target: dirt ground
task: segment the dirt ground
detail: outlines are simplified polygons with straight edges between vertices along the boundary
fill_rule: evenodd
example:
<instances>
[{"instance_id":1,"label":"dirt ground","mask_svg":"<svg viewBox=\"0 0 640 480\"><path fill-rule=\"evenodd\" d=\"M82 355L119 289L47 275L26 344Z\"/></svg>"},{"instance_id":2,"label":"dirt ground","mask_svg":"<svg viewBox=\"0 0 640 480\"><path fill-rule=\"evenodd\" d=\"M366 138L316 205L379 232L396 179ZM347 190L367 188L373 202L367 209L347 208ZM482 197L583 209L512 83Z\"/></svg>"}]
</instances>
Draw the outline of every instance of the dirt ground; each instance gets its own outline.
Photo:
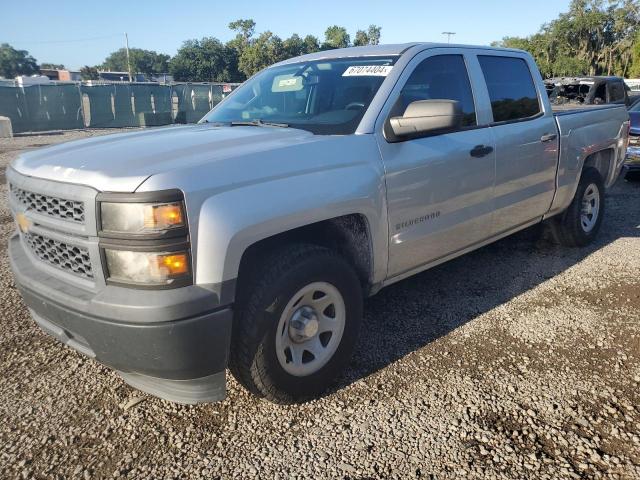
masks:
<instances>
[{"instance_id":1,"label":"dirt ground","mask_svg":"<svg viewBox=\"0 0 640 480\"><path fill-rule=\"evenodd\" d=\"M605 221L596 244L584 249L568 249L556 246L534 228L385 289L367 301L360 343L348 371L339 379L334 390L318 400L300 406L278 406L251 397L230 378L228 398L222 403L196 406L175 405L132 390L112 371L57 343L35 327L14 286L6 257L6 240L14 228L6 202L7 188L2 181L0 196L0 478L436 478L549 478L640 478L640 184L621 180L607 193ZM111 132L93 131L0 140L0 172L20 151L75 138Z\"/></svg>"}]
</instances>

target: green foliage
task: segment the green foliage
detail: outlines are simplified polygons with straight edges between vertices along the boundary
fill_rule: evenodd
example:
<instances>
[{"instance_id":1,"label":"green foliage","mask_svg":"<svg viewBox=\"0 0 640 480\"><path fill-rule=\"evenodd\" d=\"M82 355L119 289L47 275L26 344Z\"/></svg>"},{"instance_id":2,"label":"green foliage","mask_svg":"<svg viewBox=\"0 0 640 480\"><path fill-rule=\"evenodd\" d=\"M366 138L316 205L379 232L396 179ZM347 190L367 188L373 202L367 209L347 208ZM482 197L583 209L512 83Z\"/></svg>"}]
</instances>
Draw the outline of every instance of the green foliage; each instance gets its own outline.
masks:
<instances>
[{"instance_id":1,"label":"green foliage","mask_svg":"<svg viewBox=\"0 0 640 480\"><path fill-rule=\"evenodd\" d=\"M160 54L156 52L137 48L129 48L131 68L131 74L142 73L149 75L156 73L163 73L167 72L170 56L165 54ZM114 71L120 71L124 72L128 71L127 56L126 48L122 48L108 55L102 66L105 70Z\"/></svg>"},{"instance_id":2,"label":"green foliage","mask_svg":"<svg viewBox=\"0 0 640 480\"><path fill-rule=\"evenodd\" d=\"M284 44L280 38L269 31L261 33L258 38L245 48L240 57L239 62L239 70L248 77L274 63L286 58Z\"/></svg>"},{"instance_id":3,"label":"green foliage","mask_svg":"<svg viewBox=\"0 0 640 480\"><path fill-rule=\"evenodd\" d=\"M284 54L282 60L288 58L316 52L320 50L318 39L314 36L308 35L303 39L295 33L290 38L283 40Z\"/></svg>"},{"instance_id":4,"label":"green foliage","mask_svg":"<svg viewBox=\"0 0 640 480\"><path fill-rule=\"evenodd\" d=\"M568 11L549 23L542 26L538 33L527 38L507 37L494 45L528 50L537 61L543 76L590 75L613 75L628 76L633 68L633 47L640 31L640 6L638 0L572 0Z\"/></svg>"},{"instance_id":5,"label":"green foliage","mask_svg":"<svg viewBox=\"0 0 640 480\"><path fill-rule=\"evenodd\" d=\"M65 68L65 66L61 64L46 63L42 63L41 65L40 63L40 69L47 69L60 70L64 70Z\"/></svg>"},{"instance_id":6,"label":"green foliage","mask_svg":"<svg viewBox=\"0 0 640 480\"><path fill-rule=\"evenodd\" d=\"M345 28L335 25L334 25L327 28L325 32L325 40L321 48L325 50L327 49L345 48L350 45L350 37Z\"/></svg>"},{"instance_id":7,"label":"green foliage","mask_svg":"<svg viewBox=\"0 0 640 480\"><path fill-rule=\"evenodd\" d=\"M378 45L379 43L381 31L381 27L374 25L370 25L367 31L359 30L356 33L353 43L354 46L373 45Z\"/></svg>"},{"instance_id":8,"label":"green foliage","mask_svg":"<svg viewBox=\"0 0 640 480\"><path fill-rule=\"evenodd\" d=\"M38 73L39 69L35 59L25 50L17 50L6 43L0 44L0 77L11 78L21 75L30 75Z\"/></svg>"},{"instance_id":9,"label":"green foliage","mask_svg":"<svg viewBox=\"0 0 640 480\"><path fill-rule=\"evenodd\" d=\"M322 45L314 35L307 35L303 38L295 33L283 40L272 32L267 31L255 36L255 22L251 19L239 19L229 24L229 28L237 34L233 39L224 44L215 38L206 38L186 41L176 55L170 62L169 70L177 81L226 81L237 82L242 81L270 65L289 58L326 49L346 47L350 45L350 37L345 28L334 25L328 28L325 34L325 40ZM366 32L362 31L359 38L366 44L378 44L380 37L381 28L372 24Z\"/></svg>"},{"instance_id":10,"label":"green foliage","mask_svg":"<svg viewBox=\"0 0 640 480\"><path fill-rule=\"evenodd\" d=\"M231 81L238 81L242 79L239 74L237 68L238 60L237 51L233 48L222 43L218 39L211 37L206 37L199 40L191 40L185 41L177 53L171 60L169 64L169 71L177 81L189 81L193 82L206 81L220 82Z\"/></svg>"},{"instance_id":11,"label":"green foliage","mask_svg":"<svg viewBox=\"0 0 640 480\"><path fill-rule=\"evenodd\" d=\"M640 31L635 37L631 50L632 54L632 64L629 70L629 76L635 78L640 78Z\"/></svg>"},{"instance_id":12,"label":"green foliage","mask_svg":"<svg viewBox=\"0 0 640 480\"><path fill-rule=\"evenodd\" d=\"M253 19L239 19L235 21L228 24L228 28L233 31L236 31L239 37L244 40L245 44L254 35L256 23Z\"/></svg>"},{"instance_id":13,"label":"green foliage","mask_svg":"<svg viewBox=\"0 0 640 480\"><path fill-rule=\"evenodd\" d=\"M82 80L95 80L99 79L99 75L97 67L93 67L85 65L85 66L80 69L80 72Z\"/></svg>"}]
</instances>

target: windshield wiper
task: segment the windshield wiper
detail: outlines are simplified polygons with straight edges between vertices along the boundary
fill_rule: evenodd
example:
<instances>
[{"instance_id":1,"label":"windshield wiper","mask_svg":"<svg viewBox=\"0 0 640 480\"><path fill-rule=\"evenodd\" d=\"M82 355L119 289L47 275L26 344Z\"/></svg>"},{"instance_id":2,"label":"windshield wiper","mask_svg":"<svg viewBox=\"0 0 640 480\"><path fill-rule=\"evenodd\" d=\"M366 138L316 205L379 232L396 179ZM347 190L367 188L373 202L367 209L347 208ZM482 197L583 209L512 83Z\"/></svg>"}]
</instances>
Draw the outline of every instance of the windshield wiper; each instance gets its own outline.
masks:
<instances>
[{"instance_id":1,"label":"windshield wiper","mask_svg":"<svg viewBox=\"0 0 640 480\"><path fill-rule=\"evenodd\" d=\"M270 122L266 122L261 119L249 121L233 121L229 124L232 126L257 126L261 127L266 126L288 128L289 124L284 123Z\"/></svg>"}]
</instances>

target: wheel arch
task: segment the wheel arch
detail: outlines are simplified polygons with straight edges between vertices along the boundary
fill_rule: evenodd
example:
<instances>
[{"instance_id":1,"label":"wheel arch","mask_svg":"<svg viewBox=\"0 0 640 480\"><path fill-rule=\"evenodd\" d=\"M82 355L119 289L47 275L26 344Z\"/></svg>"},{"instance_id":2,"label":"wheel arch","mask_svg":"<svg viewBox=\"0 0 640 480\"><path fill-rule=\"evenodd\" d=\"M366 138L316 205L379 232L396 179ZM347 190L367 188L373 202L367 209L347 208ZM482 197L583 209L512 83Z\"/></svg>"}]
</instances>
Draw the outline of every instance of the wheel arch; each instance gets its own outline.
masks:
<instances>
[{"instance_id":1,"label":"wheel arch","mask_svg":"<svg viewBox=\"0 0 640 480\"><path fill-rule=\"evenodd\" d=\"M372 236L368 219L362 213L355 213L335 217L290 229L255 242L248 246L242 254L238 269L238 281L239 285L252 269L252 265L256 264L261 257L288 244L305 243L326 247L339 253L354 269L365 291L374 283L374 260Z\"/></svg>"}]
</instances>

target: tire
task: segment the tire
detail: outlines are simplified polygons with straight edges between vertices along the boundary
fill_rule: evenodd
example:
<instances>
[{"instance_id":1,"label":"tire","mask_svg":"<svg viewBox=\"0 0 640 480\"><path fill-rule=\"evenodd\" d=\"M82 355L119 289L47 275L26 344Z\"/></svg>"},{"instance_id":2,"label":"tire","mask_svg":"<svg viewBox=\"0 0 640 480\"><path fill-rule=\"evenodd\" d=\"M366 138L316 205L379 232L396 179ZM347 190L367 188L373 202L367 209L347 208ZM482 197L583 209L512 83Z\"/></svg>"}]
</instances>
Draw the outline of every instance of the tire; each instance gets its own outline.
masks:
<instances>
[{"instance_id":1,"label":"tire","mask_svg":"<svg viewBox=\"0 0 640 480\"><path fill-rule=\"evenodd\" d=\"M362 317L363 297L361 284L353 268L338 253L323 247L305 244L297 244L268 255L249 275L249 279L240 288L234 325L229 365L231 373L249 392L277 403L297 403L320 395L330 387L335 377L347 364L356 342ZM326 307L321 304L334 301ZM314 334L314 326L319 327Z\"/></svg>"},{"instance_id":2,"label":"tire","mask_svg":"<svg viewBox=\"0 0 640 480\"><path fill-rule=\"evenodd\" d=\"M600 228L605 211L604 182L599 172L595 168L589 167L583 170L574 198L569 207L561 214L552 220L551 225L554 236L563 246L578 247L586 246L594 240ZM585 213L590 210L587 206L583 212L583 201L587 201L588 196L591 214Z\"/></svg>"}]
</instances>

